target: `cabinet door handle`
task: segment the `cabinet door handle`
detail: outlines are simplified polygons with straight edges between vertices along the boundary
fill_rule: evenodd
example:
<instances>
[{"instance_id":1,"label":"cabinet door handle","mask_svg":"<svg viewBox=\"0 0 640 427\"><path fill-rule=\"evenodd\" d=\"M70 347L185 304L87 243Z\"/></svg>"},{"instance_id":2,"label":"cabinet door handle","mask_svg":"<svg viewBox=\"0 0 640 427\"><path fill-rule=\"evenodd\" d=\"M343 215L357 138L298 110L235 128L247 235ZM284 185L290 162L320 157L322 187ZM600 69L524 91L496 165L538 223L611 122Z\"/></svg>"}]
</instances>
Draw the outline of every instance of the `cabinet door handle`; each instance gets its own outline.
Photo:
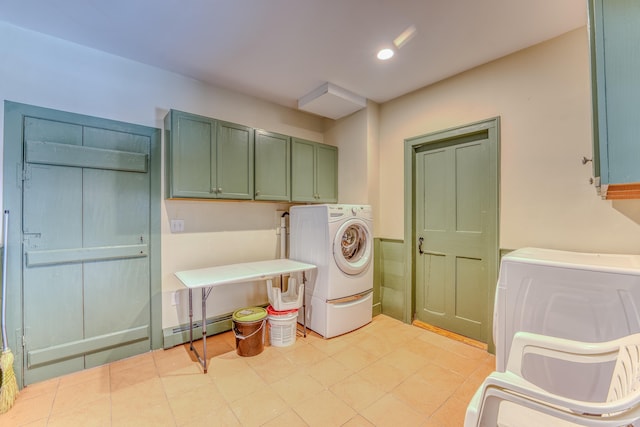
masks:
<instances>
[{"instance_id":1,"label":"cabinet door handle","mask_svg":"<svg viewBox=\"0 0 640 427\"><path fill-rule=\"evenodd\" d=\"M259 196L260 195L260 191L258 191L260 190L256 191L255 196Z\"/></svg>"},{"instance_id":2,"label":"cabinet door handle","mask_svg":"<svg viewBox=\"0 0 640 427\"><path fill-rule=\"evenodd\" d=\"M424 238L420 236L418 240L419 242L418 246L419 254L424 254L423 248L422 247L424 240Z\"/></svg>"},{"instance_id":3,"label":"cabinet door handle","mask_svg":"<svg viewBox=\"0 0 640 427\"><path fill-rule=\"evenodd\" d=\"M222 193L222 188L219 187L217 190L217 193L220 193L218 194Z\"/></svg>"}]
</instances>

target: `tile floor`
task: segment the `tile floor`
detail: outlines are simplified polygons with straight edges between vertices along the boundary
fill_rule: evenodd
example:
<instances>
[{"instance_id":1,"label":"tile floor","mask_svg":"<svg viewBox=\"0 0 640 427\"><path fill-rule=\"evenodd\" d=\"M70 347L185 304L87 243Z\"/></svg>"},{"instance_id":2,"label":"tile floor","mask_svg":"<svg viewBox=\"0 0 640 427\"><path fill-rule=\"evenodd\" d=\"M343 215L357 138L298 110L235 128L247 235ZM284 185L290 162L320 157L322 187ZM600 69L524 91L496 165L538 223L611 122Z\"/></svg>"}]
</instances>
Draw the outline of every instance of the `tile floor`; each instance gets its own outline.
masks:
<instances>
[{"instance_id":1,"label":"tile floor","mask_svg":"<svg viewBox=\"0 0 640 427\"><path fill-rule=\"evenodd\" d=\"M370 324L350 334L326 340L311 332L306 338L298 337L294 345L282 348L266 346L261 355L242 358L235 353L235 337L229 332L208 338L209 373L204 374L186 345L153 352L28 386L20 392L12 409L0 417L0 426L325 426L462 426L466 405L481 382L493 369L496 359L485 351L381 315Z\"/></svg>"}]
</instances>

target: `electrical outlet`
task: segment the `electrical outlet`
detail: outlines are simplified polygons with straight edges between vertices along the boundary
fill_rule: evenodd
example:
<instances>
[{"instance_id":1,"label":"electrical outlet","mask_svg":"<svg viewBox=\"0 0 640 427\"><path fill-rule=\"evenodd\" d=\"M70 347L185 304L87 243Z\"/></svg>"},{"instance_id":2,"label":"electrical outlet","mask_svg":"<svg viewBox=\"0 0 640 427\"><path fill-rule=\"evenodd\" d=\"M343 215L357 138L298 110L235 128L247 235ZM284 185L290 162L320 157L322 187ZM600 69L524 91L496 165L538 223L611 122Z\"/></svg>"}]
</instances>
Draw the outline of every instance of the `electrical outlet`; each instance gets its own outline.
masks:
<instances>
[{"instance_id":1,"label":"electrical outlet","mask_svg":"<svg viewBox=\"0 0 640 427\"><path fill-rule=\"evenodd\" d=\"M171 232L174 233L184 232L184 226L185 228L184 220L180 220L176 219L177 220L171 220L170 222Z\"/></svg>"}]
</instances>

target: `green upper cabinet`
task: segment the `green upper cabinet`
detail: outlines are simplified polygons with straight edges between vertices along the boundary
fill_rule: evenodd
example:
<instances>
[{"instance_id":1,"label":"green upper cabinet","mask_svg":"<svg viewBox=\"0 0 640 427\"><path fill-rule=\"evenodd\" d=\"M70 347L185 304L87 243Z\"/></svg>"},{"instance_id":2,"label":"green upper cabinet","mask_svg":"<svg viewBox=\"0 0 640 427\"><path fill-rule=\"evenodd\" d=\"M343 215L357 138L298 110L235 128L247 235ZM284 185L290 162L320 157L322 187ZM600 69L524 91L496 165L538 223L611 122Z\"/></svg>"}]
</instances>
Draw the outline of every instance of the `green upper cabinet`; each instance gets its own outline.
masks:
<instances>
[{"instance_id":1,"label":"green upper cabinet","mask_svg":"<svg viewBox=\"0 0 640 427\"><path fill-rule=\"evenodd\" d=\"M255 166L255 200L286 201L290 201L291 189L290 172L291 168L290 155L290 137L288 136L269 132L262 130L255 130L255 156L254 160Z\"/></svg>"},{"instance_id":2,"label":"green upper cabinet","mask_svg":"<svg viewBox=\"0 0 640 427\"><path fill-rule=\"evenodd\" d=\"M166 197L171 198L181 197L192 198L214 198L216 195L214 191L215 186L214 182L215 172L213 165L215 158L216 121L212 119L172 110L165 118L166 178Z\"/></svg>"},{"instance_id":3,"label":"green upper cabinet","mask_svg":"<svg viewBox=\"0 0 640 427\"><path fill-rule=\"evenodd\" d=\"M253 199L253 162L254 130L248 127L175 110L171 110L165 118L166 172L166 198L231 199Z\"/></svg>"},{"instance_id":4,"label":"green upper cabinet","mask_svg":"<svg viewBox=\"0 0 640 427\"><path fill-rule=\"evenodd\" d=\"M337 203L338 152L336 147L314 142L175 110L171 110L165 117L166 177L166 198L222 199L294 202Z\"/></svg>"},{"instance_id":5,"label":"green upper cabinet","mask_svg":"<svg viewBox=\"0 0 640 427\"><path fill-rule=\"evenodd\" d=\"M291 171L292 181L292 202L335 203L338 201L337 177L338 173L338 152L336 147L296 138L292 138L292 161Z\"/></svg>"},{"instance_id":6,"label":"green upper cabinet","mask_svg":"<svg viewBox=\"0 0 640 427\"><path fill-rule=\"evenodd\" d=\"M640 121L637 114L640 109L640 51L640 3L636 0L589 0L589 23L592 75L594 146L593 166L596 183L602 196L609 199L620 198L640 198Z\"/></svg>"},{"instance_id":7,"label":"green upper cabinet","mask_svg":"<svg viewBox=\"0 0 640 427\"><path fill-rule=\"evenodd\" d=\"M217 188L216 193L218 198L229 199L253 199L254 187L253 175L254 171L254 130L250 127L224 122L218 122L217 131L217 139L216 178Z\"/></svg>"},{"instance_id":8,"label":"green upper cabinet","mask_svg":"<svg viewBox=\"0 0 640 427\"><path fill-rule=\"evenodd\" d=\"M336 203L338 200L338 152L337 147L321 144L317 144L316 149L316 189L317 197L319 202L325 202Z\"/></svg>"}]
</instances>

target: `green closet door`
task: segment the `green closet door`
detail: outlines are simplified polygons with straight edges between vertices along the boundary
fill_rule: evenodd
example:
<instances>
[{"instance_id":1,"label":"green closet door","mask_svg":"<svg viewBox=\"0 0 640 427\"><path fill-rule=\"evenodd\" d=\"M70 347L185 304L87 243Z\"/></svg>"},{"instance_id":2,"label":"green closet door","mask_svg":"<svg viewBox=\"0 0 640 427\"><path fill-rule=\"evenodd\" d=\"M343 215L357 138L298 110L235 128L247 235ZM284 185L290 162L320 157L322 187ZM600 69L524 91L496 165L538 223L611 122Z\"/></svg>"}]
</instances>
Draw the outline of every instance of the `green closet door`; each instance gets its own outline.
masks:
<instances>
[{"instance_id":1,"label":"green closet door","mask_svg":"<svg viewBox=\"0 0 640 427\"><path fill-rule=\"evenodd\" d=\"M151 291L149 258L150 210L149 137L120 131L27 117L24 127L25 177L23 195L24 271L23 275L25 364L24 384L28 384L149 351L151 320Z\"/></svg>"}]
</instances>

